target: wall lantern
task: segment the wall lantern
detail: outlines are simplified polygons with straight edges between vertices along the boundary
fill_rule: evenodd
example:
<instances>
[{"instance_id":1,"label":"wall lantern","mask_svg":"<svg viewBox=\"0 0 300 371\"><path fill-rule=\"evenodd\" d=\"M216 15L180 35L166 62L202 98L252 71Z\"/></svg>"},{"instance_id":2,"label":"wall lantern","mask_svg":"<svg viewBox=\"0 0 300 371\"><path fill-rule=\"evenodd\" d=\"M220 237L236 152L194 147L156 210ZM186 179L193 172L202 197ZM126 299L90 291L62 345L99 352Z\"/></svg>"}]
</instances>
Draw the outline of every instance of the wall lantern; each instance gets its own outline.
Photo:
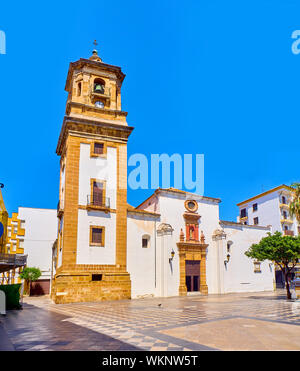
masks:
<instances>
[{"instance_id":1,"label":"wall lantern","mask_svg":"<svg viewBox=\"0 0 300 371\"><path fill-rule=\"evenodd\" d=\"M171 254L171 258L169 258L169 262L170 264L173 259L175 255L175 253L173 249L172 248Z\"/></svg>"},{"instance_id":2,"label":"wall lantern","mask_svg":"<svg viewBox=\"0 0 300 371\"><path fill-rule=\"evenodd\" d=\"M226 258L227 256L227 260L224 260L224 264L227 269L227 265L229 262L230 258L230 254L227 254Z\"/></svg>"}]
</instances>

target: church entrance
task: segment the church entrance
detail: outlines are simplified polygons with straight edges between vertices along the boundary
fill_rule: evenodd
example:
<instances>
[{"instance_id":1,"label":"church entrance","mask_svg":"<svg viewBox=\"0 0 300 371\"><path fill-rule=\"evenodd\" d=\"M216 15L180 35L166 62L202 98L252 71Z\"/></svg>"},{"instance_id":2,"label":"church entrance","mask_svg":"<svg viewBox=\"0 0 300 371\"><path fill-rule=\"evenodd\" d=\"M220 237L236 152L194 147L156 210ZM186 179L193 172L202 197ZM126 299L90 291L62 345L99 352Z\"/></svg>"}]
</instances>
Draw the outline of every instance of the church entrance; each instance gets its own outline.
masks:
<instances>
[{"instance_id":1,"label":"church entrance","mask_svg":"<svg viewBox=\"0 0 300 371\"><path fill-rule=\"evenodd\" d=\"M187 292L195 292L200 291L200 260L186 260L185 262L186 268L185 266L186 276L186 282Z\"/></svg>"}]
</instances>

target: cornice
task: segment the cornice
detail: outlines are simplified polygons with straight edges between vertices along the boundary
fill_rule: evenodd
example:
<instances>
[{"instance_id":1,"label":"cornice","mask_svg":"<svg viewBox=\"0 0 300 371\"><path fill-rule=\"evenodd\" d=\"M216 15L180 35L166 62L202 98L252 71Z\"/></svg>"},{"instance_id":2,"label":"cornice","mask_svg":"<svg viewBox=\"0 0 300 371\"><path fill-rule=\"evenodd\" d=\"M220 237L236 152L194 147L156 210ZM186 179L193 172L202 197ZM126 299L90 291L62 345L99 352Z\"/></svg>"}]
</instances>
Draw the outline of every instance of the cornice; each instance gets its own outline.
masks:
<instances>
[{"instance_id":1,"label":"cornice","mask_svg":"<svg viewBox=\"0 0 300 371\"><path fill-rule=\"evenodd\" d=\"M70 116L66 116L65 115L57 146L56 153L61 156L64 143L68 134L73 131L78 134L83 133L83 134L90 133L88 134L100 135L112 139L117 139L123 142L127 142L129 136L134 128L129 126L104 122L90 120L88 119L75 118Z\"/></svg>"},{"instance_id":2,"label":"cornice","mask_svg":"<svg viewBox=\"0 0 300 371\"><path fill-rule=\"evenodd\" d=\"M111 114L111 115L116 117L118 116L122 116L127 117L128 113L129 112L118 110L114 110L106 108L102 108L85 104L83 103L71 101L68 101L66 105L66 109L67 115L69 111L71 106L83 108L84 111L94 111L105 114ZM95 120L101 120L101 118L95 118Z\"/></svg>"},{"instance_id":3,"label":"cornice","mask_svg":"<svg viewBox=\"0 0 300 371\"><path fill-rule=\"evenodd\" d=\"M208 246L208 244L204 244L200 242L186 242L180 241L182 242L177 242L177 246L179 250L179 254L181 252L194 252L196 251L204 253L206 250Z\"/></svg>"}]
</instances>

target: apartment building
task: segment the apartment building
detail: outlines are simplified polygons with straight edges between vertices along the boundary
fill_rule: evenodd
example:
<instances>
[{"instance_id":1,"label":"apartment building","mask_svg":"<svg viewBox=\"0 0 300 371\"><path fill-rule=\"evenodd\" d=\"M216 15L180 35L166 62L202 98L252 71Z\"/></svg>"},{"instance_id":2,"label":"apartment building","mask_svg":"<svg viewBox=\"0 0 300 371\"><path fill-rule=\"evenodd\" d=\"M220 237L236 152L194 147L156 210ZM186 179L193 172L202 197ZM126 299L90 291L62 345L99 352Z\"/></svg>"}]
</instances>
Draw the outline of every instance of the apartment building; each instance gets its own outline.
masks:
<instances>
[{"instance_id":1,"label":"apartment building","mask_svg":"<svg viewBox=\"0 0 300 371\"><path fill-rule=\"evenodd\" d=\"M296 218L291 216L289 212L289 207L292 197L292 188L284 184L255 196L237 204L239 211L238 222L247 225L252 225L271 226L272 233L278 231L286 235L298 235L300 232L300 228Z\"/></svg>"}]
</instances>

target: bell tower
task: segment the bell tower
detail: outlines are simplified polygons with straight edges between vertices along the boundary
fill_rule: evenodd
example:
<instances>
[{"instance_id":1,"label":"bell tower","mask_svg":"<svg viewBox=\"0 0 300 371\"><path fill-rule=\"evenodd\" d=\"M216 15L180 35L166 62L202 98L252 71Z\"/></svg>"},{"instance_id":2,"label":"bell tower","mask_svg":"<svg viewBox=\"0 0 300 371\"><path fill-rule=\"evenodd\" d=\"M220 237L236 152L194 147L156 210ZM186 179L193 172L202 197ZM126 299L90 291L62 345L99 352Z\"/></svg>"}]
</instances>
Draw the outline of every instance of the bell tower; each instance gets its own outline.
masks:
<instances>
[{"instance_id":1,"label":"bell tower","mask_svg":"<svg viewBox=\"0 0 300 371\"><path fill-rule=\"evenodd\" d=\"M127 113L121 110L121 87L125 76L119 67L104 63L98 55L97 50L93 50L92 56L88 59L81 59L70 64L65 89L68 93L65 115L57 146L56 152L60 157L60 181L58 211L59 225L56 247L56 270L52 286L52 299L57 303L106 300L130 298L131 292L131 285L126 263L127 247L127 140L133 129L126 122Z\"/></svg>"}]
</instances>

